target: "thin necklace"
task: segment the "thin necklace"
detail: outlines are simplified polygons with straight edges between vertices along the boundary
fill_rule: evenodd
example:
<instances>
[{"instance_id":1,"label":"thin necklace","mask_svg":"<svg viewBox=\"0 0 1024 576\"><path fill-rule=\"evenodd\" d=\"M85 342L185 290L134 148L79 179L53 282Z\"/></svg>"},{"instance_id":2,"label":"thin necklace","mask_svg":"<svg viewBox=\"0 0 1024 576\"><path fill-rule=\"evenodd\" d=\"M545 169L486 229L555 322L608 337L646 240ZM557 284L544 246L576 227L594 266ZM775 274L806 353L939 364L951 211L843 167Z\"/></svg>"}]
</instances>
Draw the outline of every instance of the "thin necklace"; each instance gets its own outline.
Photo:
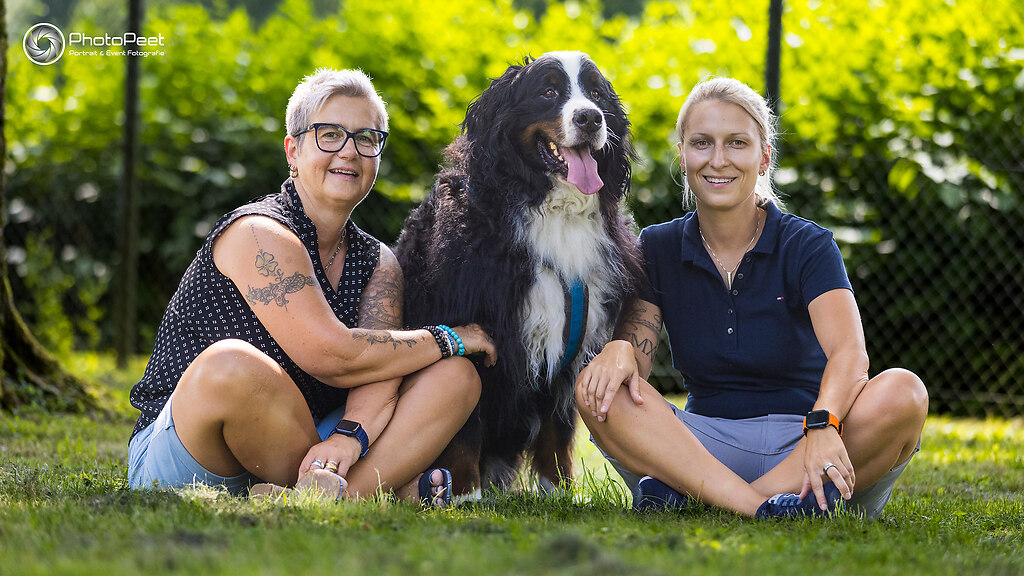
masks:
<instances>
[{"instance_id":1,"label":"thin necklace","mask_svg":"<svg viewBox=\"0 0 1024 576\"><path fill-rule=\"evenodd\" d=\"M738 269L743 259L742 255L734 268L730 272L717 256L713 249L703 235L699 225L698 230L702 241L716 262L727 275L726 282L728 290L732 287L732 276ZM760 214L757 214L757 218L755 224L755 229L752 238L743 252L744 255L751 247L758 234L760 223Z\"/></svg>"},{"instance_id":2,"label":"thin necklace","mask_svg":"<svg viewBox=\"0 0 1024 576\"><path fill-rule=\"evenodd\" d=\"M333 254L329 260L325 268L325 273L329 270L335 259L340 252L341 249L345 242L345 236L344 229L342 229L342 234L337 247Z\"/></svg>"}]
</instances>

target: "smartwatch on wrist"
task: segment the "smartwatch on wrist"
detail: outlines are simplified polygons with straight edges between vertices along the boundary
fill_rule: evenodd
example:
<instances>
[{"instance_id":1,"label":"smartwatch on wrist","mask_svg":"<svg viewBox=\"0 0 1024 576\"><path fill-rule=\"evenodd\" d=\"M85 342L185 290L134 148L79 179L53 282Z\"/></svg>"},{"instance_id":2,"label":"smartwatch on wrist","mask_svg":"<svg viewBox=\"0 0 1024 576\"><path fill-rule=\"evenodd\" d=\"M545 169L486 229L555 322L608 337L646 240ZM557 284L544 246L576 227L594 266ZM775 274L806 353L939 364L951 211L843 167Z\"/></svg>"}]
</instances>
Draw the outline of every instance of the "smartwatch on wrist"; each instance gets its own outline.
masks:
<instances>
[{"instance_id":1,"label":"smartwatch on wrist","mask_svg":"<svg viewBox=\"0 0 1024 576\"><path fill-rule=\"evenodd\" d=\"M342 419L335 427L334 433L354 438L359 442L361 450L360 457L364 457L368 453L369 447L369 441L368 436L360 423L353 421Z\"/></svg>"},{"instance_id":2,"label":"smartwatch on wrist","mask_svg":"<svg viewBox=\"0 0 1024 576\"><path fill-rule=\"evenodd\" d=\"M835 428L842 437L843 425L835 415L826 410L814 410L807 413L804 420L803 429L803 434L806 435L809 430L822 429L831 426Z\"/></svg>"}]
</instances>

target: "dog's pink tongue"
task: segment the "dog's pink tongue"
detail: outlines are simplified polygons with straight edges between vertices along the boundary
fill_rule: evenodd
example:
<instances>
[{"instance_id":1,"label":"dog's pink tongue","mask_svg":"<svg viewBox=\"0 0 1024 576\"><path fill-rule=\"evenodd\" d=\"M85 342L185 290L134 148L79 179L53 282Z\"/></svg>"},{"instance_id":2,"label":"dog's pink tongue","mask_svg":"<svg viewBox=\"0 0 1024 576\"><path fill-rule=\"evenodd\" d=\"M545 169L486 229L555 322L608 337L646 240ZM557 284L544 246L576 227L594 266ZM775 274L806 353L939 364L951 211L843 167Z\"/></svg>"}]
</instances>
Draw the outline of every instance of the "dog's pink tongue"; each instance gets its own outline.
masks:
<instances>
[{"instance_id":1,"label":"dog's pink tongue","mask_svg":"<svg viewBox=\"0 0 1024 576\"><path fill-rule=\"evenodd\" d=\"M578 148L568 148L562 149L563 156L568 166L567 180L574 185L584 194L594 194L602 188L603 182L598 174L597 163L591 154L588 146L582 146Z\"/></svg>"}]
</instances>

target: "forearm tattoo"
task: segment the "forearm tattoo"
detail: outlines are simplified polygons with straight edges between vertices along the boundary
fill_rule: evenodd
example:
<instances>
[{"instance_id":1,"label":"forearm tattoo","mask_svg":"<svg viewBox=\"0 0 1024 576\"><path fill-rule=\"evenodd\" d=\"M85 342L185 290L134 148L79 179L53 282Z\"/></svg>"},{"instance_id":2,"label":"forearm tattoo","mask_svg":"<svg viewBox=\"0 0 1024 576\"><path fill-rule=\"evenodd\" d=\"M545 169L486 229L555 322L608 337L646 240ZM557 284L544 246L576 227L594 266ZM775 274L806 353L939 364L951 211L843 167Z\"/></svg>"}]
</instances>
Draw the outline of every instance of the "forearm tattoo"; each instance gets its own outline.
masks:
<instances>
[{"instance_id":1,"label":"forearm tattoo","mask_svg":"<svg viewBox=\"0 0 1024 576\"><path fill-rule=\"evenodd\" d=\"M645 356L653 360L657 351L662 327L662 317L660 312L652 311L647 303L640 301L634 307L630 309L620 323L619 332L627 337L635 349Z\"/></svg>"},{"instance_id":2,"label":"forearm tattoo","mask_svg":"<svg viewBox=\"0 0 1024 576\"><path fill-rule=\"evenodd\" d=\"M402 278L400 269L388 268L381 268L379 278L371 280L363 294L360 306L359 321L361 327L373 329L400 329L402 322L401 314L403 302L403 291Z\"/></svg>"},{"instance_id":3,"label":"forearm tattoo","mask_svg":"<svg viewBox=\"0 0 1024 576\"><path fill-rule=\"evenodd\" d=\"M395 338L387 332L383 331L374 331L362 329L353 329L351 332L353 338L357 340L364 340L368 342L370 346L391 344L396 351L400 345L404 345L409 348L415 347L416 340L400 340Z\"/></svg>"},{"instance_id":4,"label":"forearm tattoo","mask_svg":"<svg viewBox=\"0 0 1024 576\"><path fill-rule=\"evenodd\" d=\"M249 284L246 299L252 306L257 302L268 305L272 302L286 309L288 301L286 295L298 292L305 287L314 285L313 279L299 272L295 273L288 277L284 276L274 255L261 249L253 226L250 222L250 228L256 241L258 249L254 265L260 275L272 279L268 285L261 287L254 287Z\"/></svg>"}]
</instances>

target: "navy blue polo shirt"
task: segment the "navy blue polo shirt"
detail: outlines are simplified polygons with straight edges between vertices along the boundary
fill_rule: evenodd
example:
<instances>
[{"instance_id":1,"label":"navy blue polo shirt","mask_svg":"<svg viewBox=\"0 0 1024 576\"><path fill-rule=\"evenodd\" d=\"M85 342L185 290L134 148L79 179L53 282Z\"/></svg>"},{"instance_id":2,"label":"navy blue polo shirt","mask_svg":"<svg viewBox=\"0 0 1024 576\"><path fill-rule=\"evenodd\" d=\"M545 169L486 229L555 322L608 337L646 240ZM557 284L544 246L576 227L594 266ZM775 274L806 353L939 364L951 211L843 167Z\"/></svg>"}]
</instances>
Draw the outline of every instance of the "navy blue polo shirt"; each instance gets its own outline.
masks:
<instances>
[{"instance_id":1,"label":"navy blue polo shirt","mask_svg":"<svg viewBox=\"0 0 1024 576\"><path fill-rule=\"evenodd\" d=\"M780 211L772 202L767 202L764 229L756 245L745 255L734 276L732 290L728 289L701 240L696 211L675 220L645 228L640 237L653 293L648 295L662 312L675 368L681 372L689 395L685 410L702 415L738 419L774 414L806 414L816 400L827 359L812 329L807 305L818 296L836 288L852 289L838 248L831 232L805 219Z\"/></svg>"}]
</instances>

